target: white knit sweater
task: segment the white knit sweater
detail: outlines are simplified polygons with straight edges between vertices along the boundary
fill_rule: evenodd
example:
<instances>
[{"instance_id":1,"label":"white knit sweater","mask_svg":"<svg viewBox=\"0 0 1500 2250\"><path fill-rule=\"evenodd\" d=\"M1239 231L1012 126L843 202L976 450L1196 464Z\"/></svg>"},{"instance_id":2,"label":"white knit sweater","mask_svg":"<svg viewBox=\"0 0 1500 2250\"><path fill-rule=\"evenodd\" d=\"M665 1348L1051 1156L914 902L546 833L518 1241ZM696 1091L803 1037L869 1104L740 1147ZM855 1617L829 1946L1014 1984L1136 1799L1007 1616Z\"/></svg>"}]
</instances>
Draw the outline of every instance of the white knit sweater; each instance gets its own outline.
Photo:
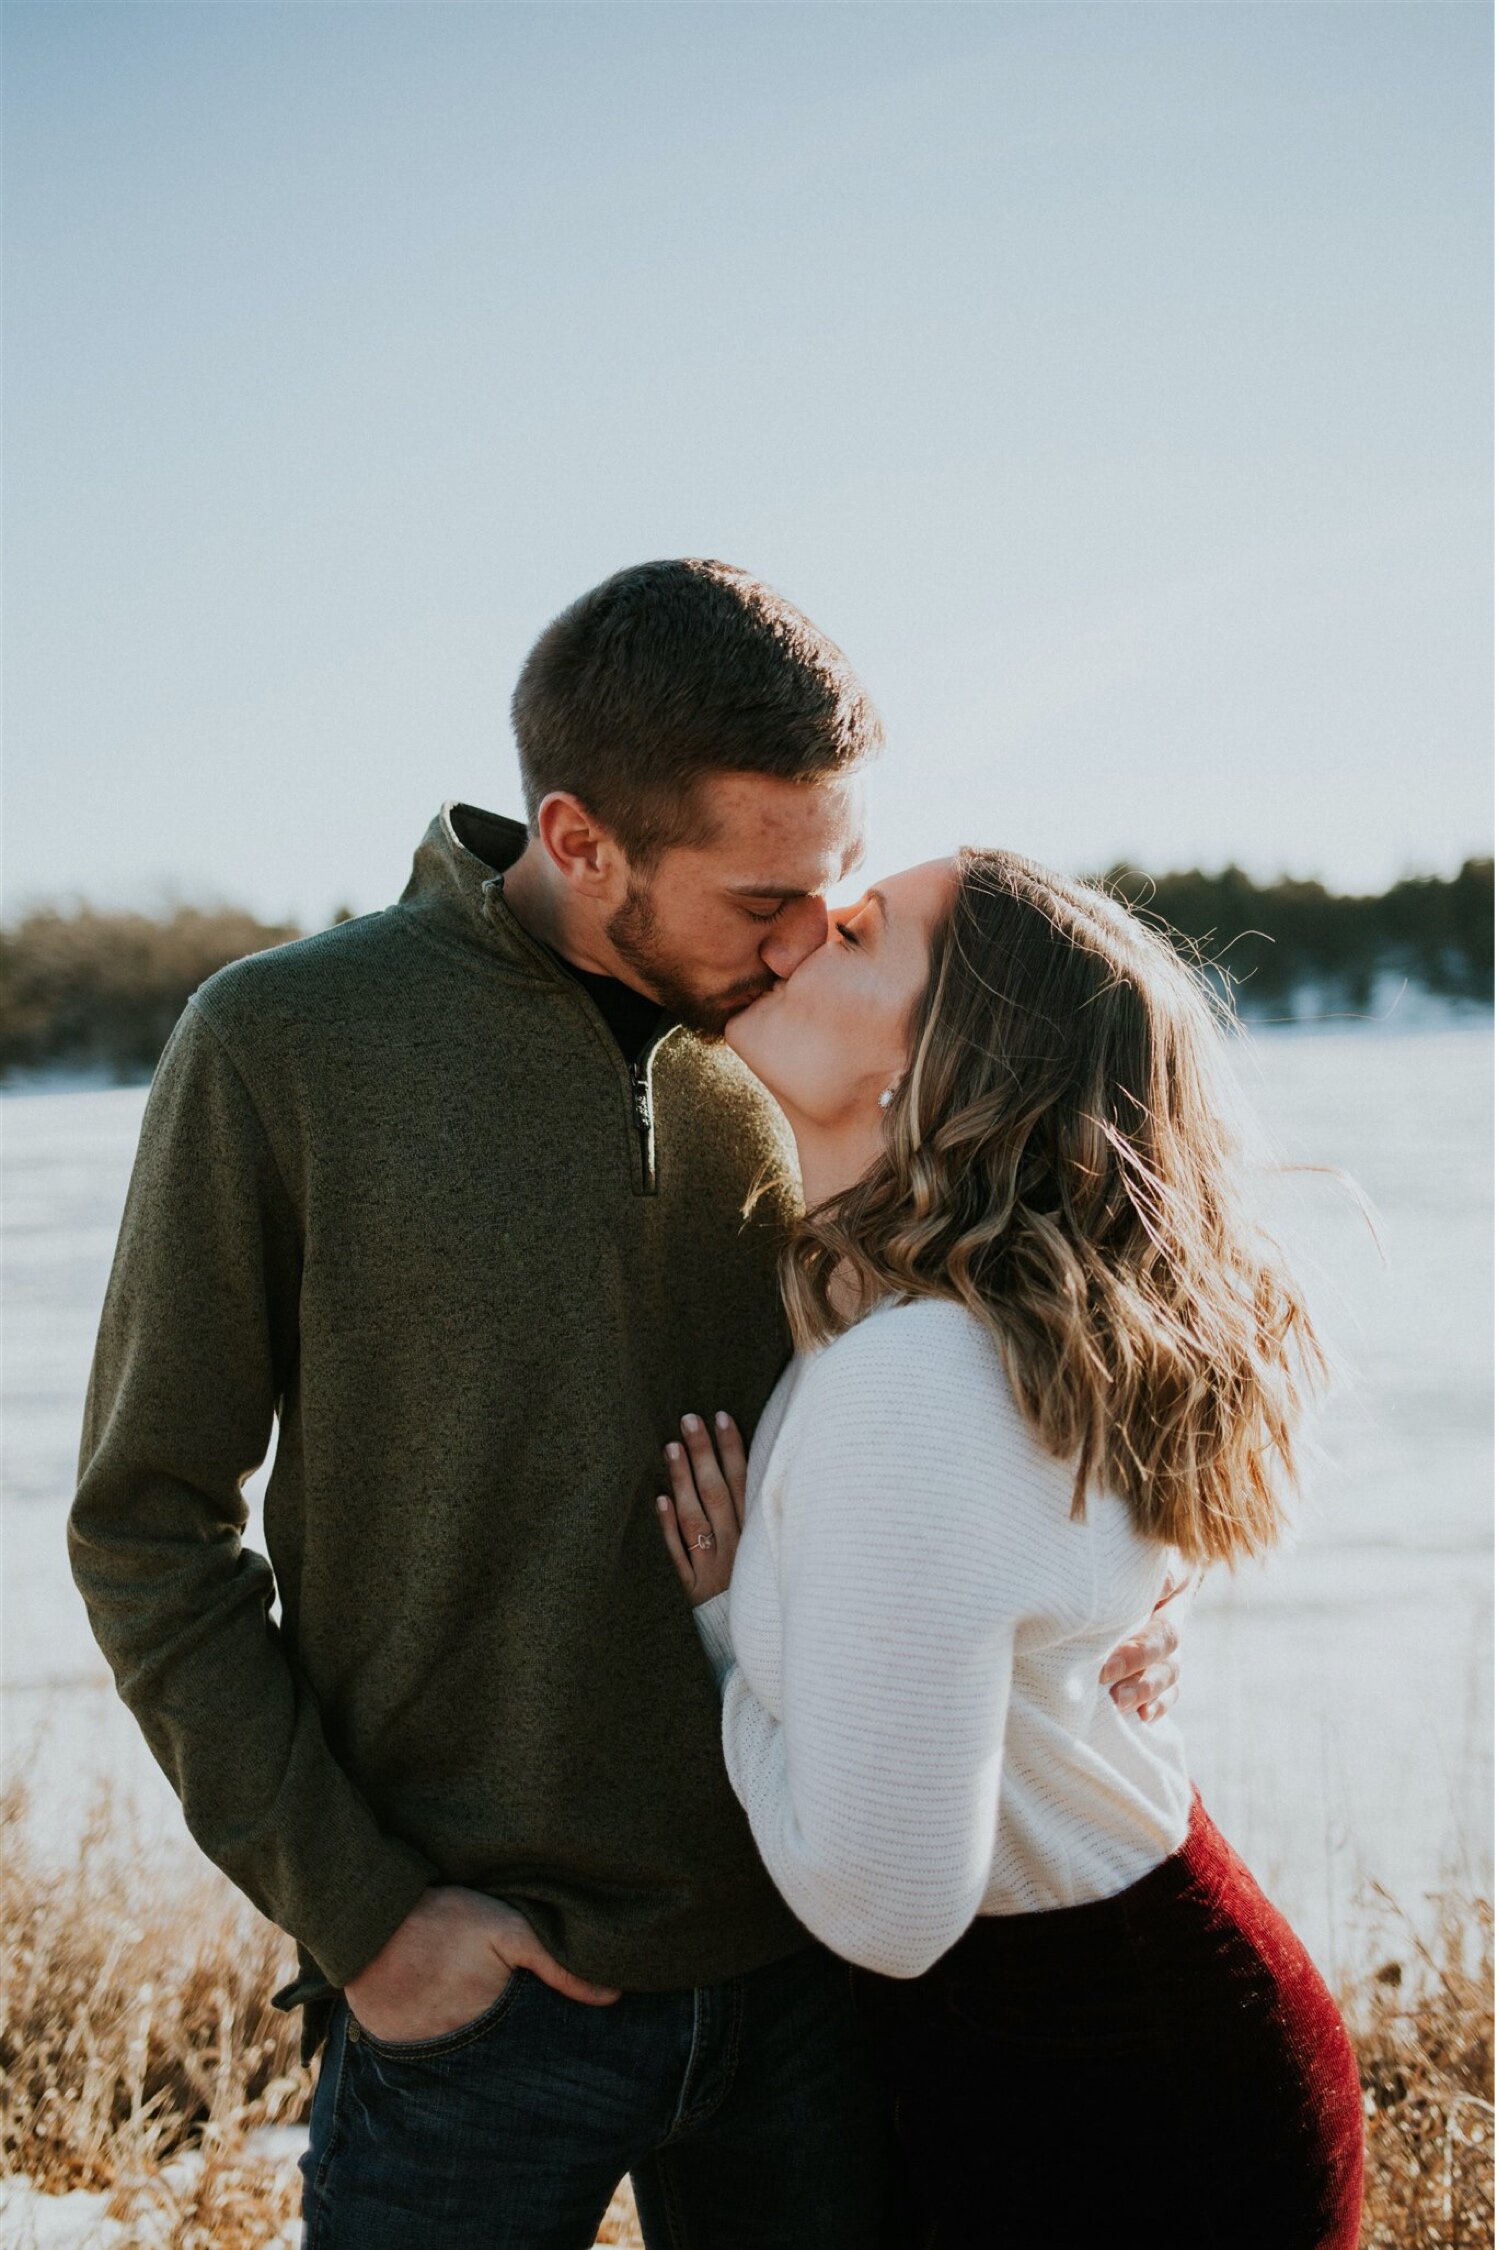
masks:
<instances>
[{"instance_id":1,"label":"white knit sweater","mask_svg":"<svg viewBox=\"0 0 1500 2250\"><path fill-rule=\"evenodd\" d=\"M1104 1658L1150 1614L1169 1558L1135 1531L1125 1503L1094 1492L1084 1521L1070 1518L1073 1471L1044 1452L1023 1421L991 1337L971 1314L949 1301L883 1306L827 1346L793 1360L767 1406L751 1449L745 1527L729 1590L694 1612L723 1691L723 1740L728 1771L771 1877L803 1925L840 1955L895 1978L920 1975L981 1915L1049 1910L1116 1894L1171 1854L1185 1837L1192 1797L1176 1728L1121 1714L1097 1679Z\"/></svg>"}]
</instances>

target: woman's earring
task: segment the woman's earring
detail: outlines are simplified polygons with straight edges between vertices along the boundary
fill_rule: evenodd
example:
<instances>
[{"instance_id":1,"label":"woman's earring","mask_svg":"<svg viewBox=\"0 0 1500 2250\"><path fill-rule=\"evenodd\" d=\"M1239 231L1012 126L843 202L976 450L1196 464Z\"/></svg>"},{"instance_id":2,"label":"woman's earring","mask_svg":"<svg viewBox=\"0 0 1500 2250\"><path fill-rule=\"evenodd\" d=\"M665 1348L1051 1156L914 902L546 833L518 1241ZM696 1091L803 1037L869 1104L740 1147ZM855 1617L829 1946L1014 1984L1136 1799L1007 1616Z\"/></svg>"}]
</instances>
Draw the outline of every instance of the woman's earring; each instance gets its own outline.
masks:
<instances>
[{"instance_id":1,"label":"woman's earring","mask_svg":"<svg viewBox=\"0 0 1500 2250\"><path fill-rule=\"evenodd\" d=\"M889 1087L878 1096L878 1106L883 1110L888 1109L894 1099L895 1087Z\"/></svg>"}]
</instances>

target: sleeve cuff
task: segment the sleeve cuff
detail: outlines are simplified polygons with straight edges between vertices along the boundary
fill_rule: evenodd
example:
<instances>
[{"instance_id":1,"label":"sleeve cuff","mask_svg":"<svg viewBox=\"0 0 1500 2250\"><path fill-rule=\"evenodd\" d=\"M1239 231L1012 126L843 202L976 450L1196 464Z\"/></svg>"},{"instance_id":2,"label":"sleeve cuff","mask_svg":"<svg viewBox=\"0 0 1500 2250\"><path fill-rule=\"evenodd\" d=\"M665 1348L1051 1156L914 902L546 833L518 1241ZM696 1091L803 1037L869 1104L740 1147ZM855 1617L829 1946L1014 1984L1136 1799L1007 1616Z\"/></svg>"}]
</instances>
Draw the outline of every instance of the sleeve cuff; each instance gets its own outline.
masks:
<instances>
[{"instance_id":1,"label":"sleeve cuff","mask_svg":"<svg viewBox=\"0 0 1500 2250\"><path fill-rule=\"evenodd\" d=\"M342 1987L372 1961L428 1888L444 1879L427 1858L397 1839L385 1838L390 1847L388 1862L366 1872L306 1930L293 1931L332 1986Z\"/></svg>"},{"instance_id":2,"label":"sleeve cuff","mask_svg":"<svg viewBox=\"0 0 1500 2250\"><path fill-rule=\"evenodd\" d=\"M716 1685L722 1691L726 1679L735 1662L735 1657L729 1622L730 1594L727 1590L694 1608L693 1615L705 1653L712 1669Z\"/></svg>"}]
</instances>

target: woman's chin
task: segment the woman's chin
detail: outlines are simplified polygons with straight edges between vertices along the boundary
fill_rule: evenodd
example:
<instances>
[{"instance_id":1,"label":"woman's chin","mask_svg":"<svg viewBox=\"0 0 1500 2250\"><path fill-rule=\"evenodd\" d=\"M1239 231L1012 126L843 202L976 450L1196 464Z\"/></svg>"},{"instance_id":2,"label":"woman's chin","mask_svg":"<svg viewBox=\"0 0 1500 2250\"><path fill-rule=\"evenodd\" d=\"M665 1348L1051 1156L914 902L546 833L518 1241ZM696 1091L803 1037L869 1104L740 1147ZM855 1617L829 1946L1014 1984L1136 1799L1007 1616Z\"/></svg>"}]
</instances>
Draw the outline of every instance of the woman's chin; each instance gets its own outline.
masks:
<instances>
[{"instance_id":1,"label":"woman's chin","mask_svg":"<svg viewBox=\"0 0 1500 2250\"><path fill-rule=\"evenodd\" d=\"M723 1035L725 1043L756 1075L760 1075L760 1060L766 1052L765 1030L766 1018L765 1011L777 996L777 990L773 988L730 1017L724 1027Z\"/></svg>"}]
</instances>

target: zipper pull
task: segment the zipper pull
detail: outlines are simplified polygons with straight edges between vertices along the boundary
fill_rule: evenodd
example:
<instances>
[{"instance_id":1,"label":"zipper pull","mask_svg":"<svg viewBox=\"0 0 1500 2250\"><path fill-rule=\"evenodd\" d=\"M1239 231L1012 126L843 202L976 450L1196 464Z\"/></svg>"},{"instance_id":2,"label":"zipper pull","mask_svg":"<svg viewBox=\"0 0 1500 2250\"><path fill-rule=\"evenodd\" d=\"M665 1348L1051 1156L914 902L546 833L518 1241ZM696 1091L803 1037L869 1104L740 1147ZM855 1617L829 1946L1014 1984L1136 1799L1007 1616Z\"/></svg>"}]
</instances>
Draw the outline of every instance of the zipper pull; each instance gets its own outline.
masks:
<instances>
[{"instance_id":1,"label":"zipper pull","mask_svg":"<svg viewBox=\"0 0 1500 2250\"><path fill-rule=\"evenodd\" d=\"M654 1139L654 1126L650 1088L645 1068L632 1063L628 1067L633 1115L639 1138L642 1190L648 1194L655 1194L656 1170Z\"/></svg>"}]
</instances>

